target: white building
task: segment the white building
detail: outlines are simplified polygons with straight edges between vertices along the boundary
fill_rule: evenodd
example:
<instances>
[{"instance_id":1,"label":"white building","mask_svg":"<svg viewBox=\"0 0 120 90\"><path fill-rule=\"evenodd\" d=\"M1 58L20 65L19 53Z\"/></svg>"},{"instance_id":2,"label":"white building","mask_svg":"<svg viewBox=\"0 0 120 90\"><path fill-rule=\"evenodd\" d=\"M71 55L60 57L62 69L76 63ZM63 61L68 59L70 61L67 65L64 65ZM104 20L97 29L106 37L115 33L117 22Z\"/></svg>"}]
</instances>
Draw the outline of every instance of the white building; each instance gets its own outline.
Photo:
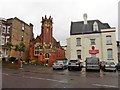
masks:
<instances>
[{"instance_id":1,"label":"white building","mask_svg":"<svg viewBox=\"0 0 120 90\"><path fill-rule=\"evenodd\" d=\"M87 22L87 14L84 14L84 21L76 22L71 22L70 38L67 39L67 48L66 53L67 59L71 60L71 59L75 60L76 59L80 59L81 62L84 62L87 56L88 57L99 57L100 60L111 60L117 63L118 61L117 51L116 38L115 33L116 29L115 28L111 28L107 23L102 23L101 21L97 20L88 20Z\"/></svg>"}]
</instances>

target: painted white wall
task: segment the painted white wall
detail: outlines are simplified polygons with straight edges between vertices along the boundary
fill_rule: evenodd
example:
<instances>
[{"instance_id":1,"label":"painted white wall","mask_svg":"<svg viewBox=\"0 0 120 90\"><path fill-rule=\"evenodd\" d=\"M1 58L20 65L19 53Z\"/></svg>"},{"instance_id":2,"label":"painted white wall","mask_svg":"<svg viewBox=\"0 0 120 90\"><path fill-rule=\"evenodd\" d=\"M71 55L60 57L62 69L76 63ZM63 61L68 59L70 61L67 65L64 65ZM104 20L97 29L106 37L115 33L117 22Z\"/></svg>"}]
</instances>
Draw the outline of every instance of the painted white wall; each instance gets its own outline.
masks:
<instances>
[{"instance_id":1,"label":"painted white wall","mask_svg":"<svg viewBox=\"0 0 120 90\"><path fill-rule=\"evenodd\" d=\"M70 38L67 39L67 48L66 53L67 59L77 59L77 52L75 51L80 50L81 50L81 54L82 58L81 62L84 62L86 58L87 57L91 57L91 54L89 54L89 50L93 50L90 48L93 46L95 46L95 50L99 50L99 53L95 56L99 57L100 60L107 60L107 50L108 48L112 48L113 50L113 58L114 62L117 62L118 61L117 52L116 39L115 32L103 32L105 33L90 34L75 35L71 35ZM106 35L111 35L112 37L112 45L106 45ZM76 38L81 38L81 46L76 46ZM96 45L91 45L91 43L90 39L95 39ZM106 29L106 31L115 31L115 29L113 28L109 29Z\"/></svg>"}]
</instances>

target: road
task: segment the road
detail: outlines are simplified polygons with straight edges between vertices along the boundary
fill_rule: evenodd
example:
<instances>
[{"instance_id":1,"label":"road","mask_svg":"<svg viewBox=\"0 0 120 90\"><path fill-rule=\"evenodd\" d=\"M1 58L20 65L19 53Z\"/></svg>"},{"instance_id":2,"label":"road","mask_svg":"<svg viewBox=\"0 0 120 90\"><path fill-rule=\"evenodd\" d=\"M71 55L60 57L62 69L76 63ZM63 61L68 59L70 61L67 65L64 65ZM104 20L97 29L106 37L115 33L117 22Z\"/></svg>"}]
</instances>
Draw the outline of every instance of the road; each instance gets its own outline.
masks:
<instances>
[{"instance_id":1,"label":"road","mask_svg":"<svg viewBox=\"0 0 120 90\"><path fill-rule=\"evenodd\" d=\"M102 72L104 71L96 72L86 72L84 68L82 71L77 71L59 70L55 70L53 71L51 67L35 66L27 66L27 65L22 69L17 70L4 68L2 72L2 87L5 88L118 88L118 80L119 72Z\"/></svg>"}]
</instances>

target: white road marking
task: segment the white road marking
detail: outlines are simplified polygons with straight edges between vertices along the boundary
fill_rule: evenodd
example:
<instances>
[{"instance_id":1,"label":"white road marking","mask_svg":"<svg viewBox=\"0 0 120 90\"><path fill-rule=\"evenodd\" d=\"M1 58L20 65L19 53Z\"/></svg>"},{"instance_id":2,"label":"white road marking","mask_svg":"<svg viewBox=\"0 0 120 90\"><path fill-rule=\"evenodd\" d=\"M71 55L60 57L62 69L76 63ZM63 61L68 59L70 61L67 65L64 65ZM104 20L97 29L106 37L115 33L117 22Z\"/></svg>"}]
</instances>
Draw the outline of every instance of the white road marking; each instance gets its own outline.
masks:
<instances>
[{"instance_id":1,"label":"white road marking","mask_svg":"<svg viewBox=\"0 0 120 90\"><path fill-rule=\"evenodd\" d=\"M23 76L20 77L27 78L34 79L45 80L58 82L63 83L67 83L67 81L63 81L52 79L45 78L33 77L28 77L23 75ZM8 75L10 74L4 73L1 74L9 76Z\"/></svg>"},{"instance_id":2,"label":"white road marking","mask_svg":"<svg viewBox=\"0 0 120 90\"><path fill-rule=\"evenodd\" d=\"M92 84L92 85L97 86L108 87L119 88L117 86L107 85L96 84Z\"/></svg>"},{"instance_id":3,"label":"white road marking","mask_svg":"<svg viewBox=\"0 0 120 90\"><path fill-rule=\"evenodd\" d=\"M53 79L40 78L36 77L23 77L25 78L38 79L42 80L55 81L56 82L67 83L66 81L61 81Z\"/></svg>"}]
</instances>

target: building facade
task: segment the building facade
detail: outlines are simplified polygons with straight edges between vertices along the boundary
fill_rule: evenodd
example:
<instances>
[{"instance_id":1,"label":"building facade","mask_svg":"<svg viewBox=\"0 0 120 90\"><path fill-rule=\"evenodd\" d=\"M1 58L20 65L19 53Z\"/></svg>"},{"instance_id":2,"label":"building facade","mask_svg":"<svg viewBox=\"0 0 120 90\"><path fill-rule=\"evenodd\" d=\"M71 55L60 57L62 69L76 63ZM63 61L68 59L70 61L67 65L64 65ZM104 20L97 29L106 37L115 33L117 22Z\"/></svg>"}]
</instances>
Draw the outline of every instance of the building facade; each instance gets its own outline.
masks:
<instances>
[{"instance_id":1,"label":"building facade","mask_svg":"<svg viewBox=\"0 0 120 90\"><path fill-rule=\"evenodd\" d=\"M8 53L8 51L5 47L5 44L10 41L10 24L8 24L6 19L2 18L0 18L0 57L2 58L3 57L7 57Z\"/></svg>"},{"instance_id":2,"label":"building facade","mask_svg":"<svg viewBox=\"0 0 120 90\"><path fill-rule=\"evenodd\" d=\"M117 41L117 45L118 53L118 60L120 63L120 41Z\"/></svg>"},{"instance_id":3,"label":"building facade","mask_svg":"<svg viewBox=\"0 0 120 90\"><path fill-rule=\"evenodd\" d=\"M34 38L33 31L33 25L30 23L29 25L23 21L19 19L16 17L14 18L6 19L6 24L5 28L7 29L2 29L1 31L5 33L1 34L5 36L4 37L2 42L2 44L4 40L4 44L9 41L10 42L13 44L13 47L9 53L10 53L10 57L14 57L19 58L19 52L14 50L15 49L15 45L17 45L21 43L22 42L24 43L25 47L25 49L23 53L22 54L22 59L26 61L28 61L29 57L29 48L30 40ZM4 54L7 56L8 56L8 54ZM2 48L4 48L3 46Z\"/></svg>"},{"instance_id":4,"label":"building facade","mask_svg":"<svg viewBox=\"0 0 120 90\"><path fill-rule=\"evenodd\" d=\"M61 60L65 59L65 53L64 49L60 46L60 42L57 42L53 36L53 24L52 26L53 22L51 17L51 15L48 19L45 14L45 18L43 17L42 16L42 20L41 24L42 22L41 29L41 35L36 37L36 39L32 39L30 43L30 60L36 60L38 64L39 63L42 62L47 63L51 66L55 60L59 59L63 59Z\"/></svg>"},{"instance_id":5,"label":"building facade","mask_svg":"<svg viewBox=\"0 0 120 90\"><path fill-rule=\"evenodd\" d=\"M115 28L111 28L108 24L109 23L102 23L101 21L97 20L87 20L87 14L84 14L84 21L76 22L71 22L70 38L67 39L67 59L80 59L81 62L83 62L85 61L87 57L100 57L98 58L102 61L103 60L108 61L106 60L111 60L117 63L118 62L117 51L116 38L115 33L116 29Z\"/></svg>"},{"instance_id":6,"label":"building facade","mask_svg":"<svg viewBox=\"0 0 120 90\"><path fill-rule=\"evenodd\" d=\"M120 0L118 3L118 41L120 41Z\"/></svg>"}]
</instances>

